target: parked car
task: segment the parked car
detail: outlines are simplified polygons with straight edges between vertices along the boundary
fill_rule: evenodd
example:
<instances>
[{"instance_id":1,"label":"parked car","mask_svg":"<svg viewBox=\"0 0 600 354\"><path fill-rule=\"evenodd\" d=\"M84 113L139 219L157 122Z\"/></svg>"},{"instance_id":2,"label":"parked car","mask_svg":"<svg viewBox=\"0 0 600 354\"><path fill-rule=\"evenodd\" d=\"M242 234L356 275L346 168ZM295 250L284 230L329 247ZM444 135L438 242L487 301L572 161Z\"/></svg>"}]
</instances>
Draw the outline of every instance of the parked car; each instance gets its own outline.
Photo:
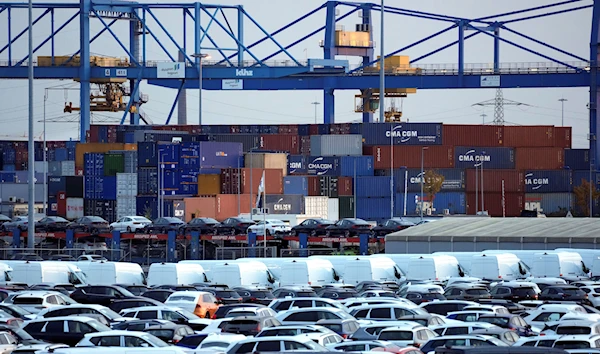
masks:
<instances>
[{"instance_id":1,"label":"parked car","mask_svg":"<svg viewBox=\"0 0 600 354\"><path fill-rule=\"evenodd\" d=\"M335 224L335 222L330 220L322 219L306 219L301 223L291 228L290 235L296 236L301 233L305 233L311 236L317 236L326 234L326 228Z\"/></svg>"},{"instance_id":2,"label":"parked car","mask_svg":"<svg viewBox=\"0 0 600 354\"><path fill-rule=\"evenodd\" d=\"M281 220L261 220L255 224L248 227L247 232L248 233L254 232L258 236L262 236L266 233L267 236L276 235L280 236L289 234L292 228Z\"/></svg>"},{"instance_id":3,"label":"parked car","mask_svg":"<svg viewBox=\"0 0 600 354\"><path fill-rule=\"evenodd\" d=\"M109 223L101 217L95 216L85 216L75 220L67 225L67 229L72 230L75 232L88 233L95 235L109 232Z\"/></svg>"},{"instance_id":4,"label":"parked car","mask_svg":"<svg viewBox=\"0 0 600 354\"><path fill-rule=\"evenodd\" d=\"M274 290L273 294L276 298L295 297L317 297L317 295L312 288L292 287L281 287Z\"/></svg>"},{"instance_id":5,"label":"parked car","mask_svg":"<svg viewBox=\"0 0 600 354\"><path fill-rule=\"evenodd\" d=\"M346 237L357 236L362 233L370 234L371 226L372 225L361 219L348 218L340 220L333 225L327 226L325 234L327 237L334 236L342 236Z\"/></svg>"},{"instance_id":6,"label":"parked car","mask_svg":"<svg viewBox=\"0 0 600 354\"><path fill-rule=\"evenodd\" d=\"M275 298L271 291L267 289L248 288L240 287L236 287L231 290L236 291L242 298L243 303L253 303L265 305L269 305L274 298Z\"/></svg>"},{"instance_id":7,"label":"parked car","mask_svg":"<svg viewBox=\"0 0 600 354\"><path fill-rule=\"evenodd\" d=\"M167 343L151 334L147 333L132 331L111 330L111 331L98 332L85 334L84 338L80 342L76 344L76 347L116 347L137 348L161 348L168 347Z\"/></svg>"},{"instance_id":8,"label":"parked car","mask_svg":"<svg viewBox=\"0 0 600 354\"><path fill-rule=\"evenodd\" d=\"M444 295L448 300L461 300L476 301L482 298L491 298L490 292L487 289L487 288L478 284L468 283L457 283L459 284L454 284L446 288Z\"/></svg>"},{"instance_id":9,"label":"parked car","mask_svg":"<svg viewBox=\"0 0 600 354\"><path fill-rule=\"evenodd\" d=\"M391 233L403 230L410 227L415 226L415 224L409 221L404 220L401 218L393 218L387 220L376 226L371 229L371 235L374 237L384 236Z\"/></svg>"},{"instance_id":10,"label":"parked car","mask_svg":"<svg viewBox=\"0 0 600 354\"><path fill-rule=\"evenodd\" d=\"M562 285L558 285L556 286L549 286L545 287L539 295L540 300L564 300L588 303L588 295L582 290L574 286Z\"/></svg>"},{"instance_id":11,"label":"parked car","mask_svg":"<svg viewBox=\"0 0 600 354\"><path fill-rule=\"evenodd\" d=\"M107 261L107 260L104 256L93 254L90 254L86 255L82 255L77 258L77 261Z\"/></svg>"},{"instance_id":12,"label":"parked car","mask_svg":"<svg viewBox=\"0 0 600 354\"><path fill-rule=\"evenodd\" d=\"M174 231L177 233L179 233L181 227L185 225L185 222L178 218L172 217L161 217L163 218L158 218L154 220L151 224L146 225L144 231L149 234L161 233L164 234L168 233L170 231Z\"/></svg>"},{"instance_id":13,"label":"parked car","mask_svg":"<svg viewBox=\"0 0 600 354\"><path fill-rule=\"evenodd\" d=\"M195 333L193 329L186 325L175 324L173 323L167 323L169 324L164 324L149 326L142 331L151 334L167 343L172 344L177 344L180 340L186 336L191 335Z\"/></svg>"},{"instance_id":14,"label":"parked car","mask_svg":"<svg viewBox=\"0 0 600 354\"><path fill-rule=\"evenodd\" d=\"M28 230L27 229L28 220L28 216L14 216L10 221L2 223L0 226L3 232L11 232L15 230L24 231Z\"/></svg>"},{"instance_id":15,"label":"parked car","mask_svg":"<svg viewBox=\"0 0 600 354\"><path fill-rule=\"evenodd\" d=\"M194 231L196 231L202 234L214 234L214 227L220 223L212 218L199 217L193 219L185 225L180 228L180 232L183 234L188 234Z\"/></svg>"},{"instance_id":16,"label":"parked car","mask_svg":"<svg viewBox=\"0 0 600 354\"><path fill-rule=\"evenodd\" d=\"M1 225L2 225L7 222L10 222L11 220L12 219L2 214L0 214L0 227L1 229Z\"/></svg>"},{"instance_id":17,"label":"parked car","mask_svg":"<svg viewBox=\"0 0 600 354\"><path fill-rule=\"evenodd\" d=\"M77 288L71 295L71 298L81 304L98 304L108 306L112 301L131 298L135 298L135 296L125 289L117 286L105 285L88 285Z\"/></svg>"},{"instance_id":18,"label":"parked car","mask_svg":"<svg viewBox=\"0 0 600 354\"><path fill-rule=\"evenodd\" d=\"M110 331L111 329L92 318L80 316L70 316L68 317L43 318L30 321L24 325L23 329L34 338L52 343L62 343L67 345L74 346L83 339L85 334L107 331Z\"/></svg>"},{"instance_id":19,"label":"parked car","mask_svg":"<svg viewBox=\"0 0 600 354\"><path fill-rule=\"evenodd\" d=\"M11 260L33 261L43 261L43 258L38 255L34 253L15 253L11 258Z\"/></svg>"},{"instance_id":20,"label":"parked car","mask_svg":"<svg viewBox=\"0 0 600 354\"><path fill-rule=\"evenodd\" d=\"M111 231L119 231L123 232L134 233L140 231L142 231L149 225L153 223L150 220L144 217L140 216L124 216L119 219L115 222L109 225Z\"/></svg>"},{"instance_id":21,"label":"parked car","mask_svg":"<svg viewBox=\"0 0 600 354\"><path fill-rule=\"evenodd\" d=\"M511 300L515 302L518 302L526 300L538 300L538 295L533 286L526 284L519 284L514 282L512 283L502 283L498 285L491 289L490 293L492 298L497 299L504 299Z\"/></svg>"},{"instance_id":22,"label":"parked car","mask_svg":"<svg viewBox=\"0 0 600 354\"><path fill-rule=\"evenodd\" d=\"M162 303L164 303L169 296L175 292L174 290L166 289L150 289L142 294L141 296L143 297L152 299Z\"/></svg>"},{"instance_id":23,"label":"parked car","mask_svg":"<svg viewBox=\"0 0 600 354\"><path fill-rule=\"evenodd\" d=\"M515 331L521 336L533 336L534 332L532 331L531 326L526 323L524 319L517 315L511 314L487 314L479 316L478 322L485 322L493 324L499 327Z\"/></svg>"},{"instance_id":24,"label":"parked car","mask_svg":"<svg viewBox=\"0 0 600 354\"><path fill-rule=\"evenodd\" d=\"M274 327L282 325L276 318L272 317L250 316L242 316L240 317L234 317L231 321L227 322L223 328L222 327L222 332L228 333L241 334L248 336L254 336L264 329L270 327Z\"/></svg>"},{"instance_id":25,"label":"parked car","mask_svg":"<svg viewBox=\"0 0 600 354\"><path fill-rule=\"evenodd\" d=\"M75 257L71 256L73 255L65 254L54 254L49 257L48 260L53 261L60 261L71 262L76 261Z\"/></svg>"},{"instance_id":26,"label":"parked car","mask_svg":"<svg viewBox=\"0 0 600 354\"><path fill-rule=\"evenodd\" d=\"M35 228L36 232L62 232L66 231L67 226L69 223L69 221L61 217L57 216L49 216L41 219L35 223Z\"/></svg>"},{"instance_id":27,"label":"parked car","mask_svg":"<svg viewBox=\"0 0 600 354\"><path fill-rule=\"evenodd\" d=\"M205 288L199 288L198 290L210 293L214 295L217 300L220 304L229 304L242 303L242 297L235 290L227 289L211 288L207 287Z\"/></svg>"},{"instance_id":28,"label":"parked car","mask_svg":"<svg viewBox=\"0 0 600 354\"><path fill-rule=\"evenodd\" d=\"M256 223L250 219L235 217L225 219L223 222L222 222L214 226L214 231L212 232L216 235L228 235L245 234L248 228Z\"/></svg>"}]
</instances>

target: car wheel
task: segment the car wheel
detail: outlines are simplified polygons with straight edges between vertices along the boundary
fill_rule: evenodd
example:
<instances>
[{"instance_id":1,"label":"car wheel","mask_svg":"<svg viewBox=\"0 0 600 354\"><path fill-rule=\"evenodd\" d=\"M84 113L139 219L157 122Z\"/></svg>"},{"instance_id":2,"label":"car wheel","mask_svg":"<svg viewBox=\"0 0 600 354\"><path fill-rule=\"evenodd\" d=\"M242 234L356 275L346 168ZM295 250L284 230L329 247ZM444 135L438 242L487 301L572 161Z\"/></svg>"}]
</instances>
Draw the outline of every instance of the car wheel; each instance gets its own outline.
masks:
<instances>
[{"instance_id":1,"label":"car wheel","mask_svg":"<svg viewBox=\"0 0 600 354\"><path fill-rule=\"evenodd\" d=\"M237 235L237 231L234 229L233 228L230 232L230 235L234 236Z\"/></svg>"},{"instance_id":2,"label":"car wheel","mask_svg":"<svg viewBox=\"0 0 600 354\"><path fill-rule=\"evenodd\" d=\"M127 227L127 232L130 233L132 232L132 230L130 226Z\"/></svg>"},{"instance_id":3,"label":"car wheel","mask_svg":"<svg viewBox=\"0 0 600 354\"><path fill-rule=\"evenodd\" d=\"M326 231L325 234L326 237L331 237L331 231Z\"/></svg>"},{"instance_id":4,"label":"car wheel","mask_svg":"<svg viewBox=\"0 0 600 354\"><path fill-rule=\"evenodd\" d=\"M296 231L295 230L291 230L290 233L291 236L296 236Z\"/></svg>"},{"instance_id":5,"label":"car wheel","mask_svg":"<svg viewBox=\"0 0 600 354\"><path fill-rule=\"evenodd\" d=\"M351 232L348 230L347 229L344 233L345 238L346 237L350 237L351 236Z\"/></svg>"},{"instance_id":6,"label":"car wheel","mask_svg":"<svg viewBox=\"0 0 600 354\"><path fill-rule=\"evenodd\" d=\"M219 230L218 229L214 229L213 231L213 235L218 235L219 234Z\"/></svg>"},{"instance_id":7,"label":"car wheel","mask_svg":"<svg viewBox=\"0 0 600 354\"><path fill-rule=\"evenodd\" d=\"M312 230L310 233L311 236L317 236L317 231L316 230Z\"/></svg>"},{"instance_id":8,"label":"car wheel","mask_svg":"<svg viewBox=\"0 0 600 354\"><path fill-rule=\"evenodd\" d=\"M265 230L266 236L271 236L271 233L269 229L267 229Z\"/></svg>"}]
</instances>

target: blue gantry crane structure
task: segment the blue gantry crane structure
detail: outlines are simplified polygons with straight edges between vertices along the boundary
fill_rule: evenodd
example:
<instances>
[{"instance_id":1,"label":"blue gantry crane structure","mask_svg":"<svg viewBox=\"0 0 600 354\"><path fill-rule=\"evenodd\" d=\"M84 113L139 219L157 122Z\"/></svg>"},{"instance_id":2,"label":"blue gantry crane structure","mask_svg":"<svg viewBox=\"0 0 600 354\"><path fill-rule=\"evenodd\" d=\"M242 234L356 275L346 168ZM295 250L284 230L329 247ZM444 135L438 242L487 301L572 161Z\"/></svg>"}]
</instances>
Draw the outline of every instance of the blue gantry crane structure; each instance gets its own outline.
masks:
<instances>
[{"instance_id":1,"label":"blue gantry crane structure","mask_svg":"<svg viewBox=\"0 0 600 354\"><path fill-rule=\"evenodd\" d=\"M34 33L49 33L34 44L34 58L16 56L16 47L27 39L27 27L22 21L27 15L28 3L0 3L0 28L6 28L6 42L0 46L0 79L27 79L27 60L34 60L34 77L38 79L72 79L80 82L80 133L83 141L90 122L90 112L96 110L123 111L122 125L129 118L129 124L140 124L140 107L146 100L140 92L140 82L146 80L150 84L179 90L177 98L184 89L198 89L201 81L204 90L321 90L323 94L324 123L334 123L334 91L339 90L359 91L354 111L362 113L363 122L371 122L378 105L379 89L378 67L381 60L374 54L373 18L382 14L380 4L339 1L328 1L285 25L273 30L255 20L242 6L218 5L199 3L141 3L117 0L82 0L77 3L35 3ZM598 122L598 63L600 35L600 0L565 0L555 3L476 18L466 18L413 10L392 6L384 6L385 16L403 16L444 23L444 28L387 53L383 64L386 74L384 96L398 97L422 89L590 87L590 144L592 164L600 152L596 139ZM520 23L592 8L592 19L589 56L574 54L514 29ZM465 63L465 44L474 36L489 36L494 44L489 47L492 63L479 65ZM122 52L123 61L93 56L91 48L100 36L111 37ZM322 58L299 60L289 50L315 36L321 36ZM456 39L442 46L424 49L421 56L402 62L393 59L411 49L422 48L433 39L449 32L456 32ZM501 45L514 47L540 58L536 63L501 62ZM63 33L66 27L76 25L78 20L79 49L68 56L57 56L56 52L64 41L73 42L72 35ZM457 62L445 65L421 64L423 60L450 48L457 51ZM296 37L304 21L323 24L289 43L281 43L281 33L291 33ZM339 25L352 14L358 14L359 21L351 32ZM181 24L178 37L169 32L167 22ZM346 60L338 60L340 56L360 57L360 64L353 66ZM128 33L117 33L115 23L127 23ZM258 55L265 43L276 49L267 55ZM162 58L151 58L155 46L160 47ZM91 84L101 85L101 93L97 95L91 91ZM167 125L176 107L176 99L166 120ZM245 36L248 26L252 26L253 39ZM92 34L92 24L102 29ZM104 105L96 104L98 98L104 99ZM201 58L208 51L213 58ZM544 51L533 50L532 43ZM75 108L68 106L64 109L70 111Z\"/></svg>"}]
</instances>

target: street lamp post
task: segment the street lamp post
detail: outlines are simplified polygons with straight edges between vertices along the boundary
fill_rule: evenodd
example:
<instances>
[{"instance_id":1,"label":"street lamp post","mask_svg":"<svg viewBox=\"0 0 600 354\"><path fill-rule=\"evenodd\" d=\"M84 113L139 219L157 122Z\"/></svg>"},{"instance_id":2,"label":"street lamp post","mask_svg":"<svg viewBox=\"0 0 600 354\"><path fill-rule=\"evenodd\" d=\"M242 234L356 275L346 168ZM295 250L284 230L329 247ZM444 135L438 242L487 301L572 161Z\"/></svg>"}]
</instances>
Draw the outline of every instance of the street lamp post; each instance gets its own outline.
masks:
<instances>
[{"instance_id":1,"label":"street lamp post","mask_svg":"<svg viewBox=\"0 0 600 354\"><path fill-rule=\"evenodd\" d=\"M318 124L317 119L318 105L320 105L320 102L315 101L310 103L315 106L315 112L314 116L315 120L315 124Z\"/></svg>"},{"instance_id":2,"label":"street lamp post","mask_svg":"<svg viewBox=\"0 0 600 354\"><path fill-rule=\"evenodd\" d=\"M210 59L210 54L196 53L191 56L198 59L199 85L199 107L198 105L199 113L199 125L202 125L202 85L203 81L202 64L202 60L205 59Z\"/></svg>"},{"instance_id":3,"label":"street lamp post","mask_svg":"<svg viewBox=\"0 0 600 354\"><path fill-rule=\"evenodd\" d=\"M421 222L423 219L423 208L424 188L424 152L429 148L427 147L422 147L421 156L421 181L420 202L420 216Z\"/></svg>"},{"instance_id":4,"label":"street lamp post","mask_svg":"<svg viewBox=\"0 0 600 354\"><path fill-rule=\"evenodd\" d=\"M561 126L564 126L564 105L568 100L564 98L562 98L557 101L561 102Z\"/></svg>"},{"instance_id":5,"label":"street lamp post","mask_svg":"<svg viewBox=\"0 0 600 354\"><path fill-rule=\"evenodd\" d=\"M47 156L47 151L46 128L46 104L48 97L48 90L46 87L44 94L43 117L43 161L44 175L43 173L44 182L43 180L44 198L43 209L44 215L47 215L47 193L48 195L47 184L48 167Z\"/></svg>"}]
</instances>

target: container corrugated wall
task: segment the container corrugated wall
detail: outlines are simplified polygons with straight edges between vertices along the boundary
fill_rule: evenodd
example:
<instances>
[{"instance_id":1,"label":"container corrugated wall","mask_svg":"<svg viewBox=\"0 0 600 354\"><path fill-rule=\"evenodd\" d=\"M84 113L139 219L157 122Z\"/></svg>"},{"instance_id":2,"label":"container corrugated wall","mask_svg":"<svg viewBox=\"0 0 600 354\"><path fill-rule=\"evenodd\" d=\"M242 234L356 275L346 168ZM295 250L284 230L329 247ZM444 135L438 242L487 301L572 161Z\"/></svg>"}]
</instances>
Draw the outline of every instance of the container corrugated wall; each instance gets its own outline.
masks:
<instances>
[{"instance_id":1,"label":"container corrugated wall","mask_svg":"<svg viewBox=\"0 0 600 354\"><path fill-rule=\"evenodd\" d=\"M554 127L554 147L559 147L569 149L572 147L572 127Z\"/></svg>"},{"instance_id":2,"label":"container corrugated wall","mask_svg":"<svg viewBox=\"0 0 600 354\"><path fill-rule=\"evenodd\" d=\"M406 184L408 192L415 192L420 191L421 185L421 169L396 169L394 172L394 181L396 192L403 192ZM442 192L461 191L465 191L466 181L466 171L462 169L425 169L425 173L430 170L431 170L443 177L444 179L441 190ZM389 170L381 171L386 175L390 174ZM406 175L408 179L405 184Z\"/></svg>"},{"instance_id":3,"label":"container corrugated wall","mask_svg":"<svg viewBox=\"0 0 600 354\"><path fill-rule=\"evenodd\" d=\"M132 216L136 215L137 210L136 201L136 196L125 196L119 197L118 195L117 200L117 218L121 218L125 216Z\"/></svg>"},{"instance_id":4,"label":"container corrugated wall","mask_svg":"<svg viewBox=\"0 0 600 354\"><path fill-rule=\"evenodd\" d=\"M197 176L198 182L198 195L215 195L220 193L221 184L220 175L210 174L202 174Z\"/></svg>"},{"instance_id":5,"label":"container corrugated wall","mask_svg":"<svg viewBox=\"0 0 600 354\"><path fill-rule=\"evenodd\" d=\"M564 164L564 149L560 148L554 148L550 147L548 148L517 148L515 152L516 158L516 163L515 168L522 170L550 170L563 168Z\"/></svg>"},{"instance_id":6,"label":"container corrugated wall","mask_svg":"<svg viewBox=\"0 0 600 354\"><path fill-rule=\"evenodd\" d=\"M572 193L527 193L525 196L525 210L536 210L543 213L547 216L565 216L567 212L573 209L575 199Z\"/></svg>"},{"instance_id":7,"label":"container corrugated wall","mask_svg":"<svg viewBox=\"0 0 600 354\"><path fill-rule=\"evenodd\" d=\"M304 214L304 195L266 195L265 202L266 208L268 208L270 214Z\"/></svg>"},{"instance_id":8,"label":"container corrugated wall","mask_svg":"<svg viewBox=\"0 0 600 354\"><path fill-rule=\"evenodd\" d=\"M369 198L363 197L358 197L356 200L356 212L357 218L361 218L366 220L379 219L383 219L390 218L392 214L391 207L391 201L389 197L373 197Z\"/></svg>"},{"instance_id":9,"label":"container corrugated wall","mask_svg":"<svg viewBox=\"0 0 600 354\"><path fill-rule=\"evenodd\" d=\"M281 135L261 135L259 139L259 148L264 150L283 151L287 152L291 154L300 154L300 140L299 136L295 135Z\"/></svg>"},{"instance_id":10,"label":"container corrugated wall","mask_svg":"<svg viewBox=\"0 0 600 354\"><path fill-rule=\"evenodd\" d=\"M554 131L554 126L504 126L504 146L511 147L553 147L555 142Z\"/></svg>"},{"instance_id":11,"label":"container corrugated wall","mask_svg":"<svg viewBox=\"0 0 600 354\"><path fill-rule=\"evenodd\" d=\"M505 214L506 217L516 217L520 216L521 212L524 208L525 204L525 193L505 193L504 195L501 193L484 193L484 208L491 217L501 217ZM476 213L476 197L475 193L467 193L467 210L468 214L473 215ZM481 197L479 193L478 196L479 200L478 205L481 211Z\"/></svg>"},{"instance_id":12,"label":"container corrugated wall","mask_svg":"<svg viewBox=\"0 0 600 354\"><path fill-rule=\"evenodd\" d=\"M537 170L533 171L525 171L525 181L526 193L570 193L573 187L572 174L571 170Z\"/></svg>"},{"instance_id":13,"label":"container corrugated wall","mask_svg":"<svg viewBox=\"0 0 600 354\"><path fill-rule=\"evenodd\" d=\"M313 155L330 156L358 156L362 155L362 135L313 135L311 138L311 152Z\"/></svg>"},{"instance_id":14,"label":"container corrugated wall","mask_svg":"<svg viewBox=\"0 0 600 354\"><path fill-rule=\"evenodd\" d=\"M504 186L504 191L508 193L513 192L525 192L525 181L524 172L515 170L484 170L483 175L483 187L484 193L489 192L502 192ZM470 170L467 170L466 179L466 191L469 192L481 191L482 180L481 171L479 170Z\"/></svg>"},{"instance_id":15,"label":"container corrugated wall","mask_svg":"<svg viewBox=\"0 0 600 354\"><path fill-rule=\"evenodd\" d=\"M374 176L374 162L372 156L344 156L340 158L340 176L346 176L350 177L357 176Z\"/></svg>"},{"instance_id":16,"label":"container corrugated wall","mask_svg":"<svg viewBox=\"0 0 600 354\"><path fill-rule=\"evenodd\" d=\"M359 177L355 180L356 188L356 197L385 197L390 195L391 178L386 176L380 177L370 177L362 176L364 177Z\"/></svg>"},{"instance_id":17,"label":"container corrugated wall","mask_svg":"<svg viewBox=\"0 0 600 354\"><path fill-rule=\"evenodd\" d=\"M299 195L308 196L308 177L304 176L285 176L283 183L284 194L289 195Z\"/></svg>"},{"instance_id":18,"label":"container corrugated wall","mask_svg":"<svg viewBox=\"0 0 600 354\"><path fill-rule=\"evenodd\" d=\"M442 136L442 124L438 123L363 123L362 129L362 133L365 145L389 145L393 139L393 145L441 145L443 141Z\"/></svg>"},{"instance_id":19,"label":"container corrugated wall","mask_svg":"<svg viewBox=\"0 0 600 354\"><path fill-rule=\"evenodd\" d=\"M449 215L464 215L467 211L466 194L462 192L440 192L435 195L433 199L433 209L435 209L431 214L438 215L443 215L447 208ZM416 192L410 192L406 194L406 215L409 216L420 215L420 210L418 207L420 204L420 193ZM403 216L405 207L405 193L397 193L395 196L395 216ZM428 197L424 193L424 198L428 204L429 202Z\"/></svg>"},{"instance_id":20,"label":"container corrugated wall","mask_svg":"<svg viewBox=\"0 0 600 354\"><path fill-rule=\"evenodd\" d=\"M137 174L129 173L117 173L116 177L117 183L117 197L136 197L138 190L137 182L138 184L138 178Z\"/></svg>"},{"instance_id":21,"label":"container corrugated wall","mask_svg":"<svg viewBox=\"0 0 600 354\"><path fill-rule=\"evenodd\" d=\"M424 152L423 156L425 168L454 168L454 148L449 146L429 146ZM422 147L418 146L394 146L394 151L393 168L403 167L412 168L421 168L421 157ZM365 155L369 155L374 157L374 169L388 169L392 167L391 154L391 146L374 146L364 148Z\"/></svg>"},{"instance_id":22,"label":"container corrugated wall","mask_svg":"<svg viewBox=\"0 0 600 354\"><path fill-rule=\"evenodd\" d=\"M585 170L590 168L589 149L564 149L565 159L565 167L569 167L572 170Z\"/></svg>"},{"instance_id":23,"label":"container corrugated wall","mask_svg":"<svg viewBox=\"0 0 600 354\"><path fill-rule=\"evenodd\" d=\"M443 125L443 130L444 144L451 146L493 147L500 147L504 145L504 126L486 125Z\"/></svg>"}]
</instances>

